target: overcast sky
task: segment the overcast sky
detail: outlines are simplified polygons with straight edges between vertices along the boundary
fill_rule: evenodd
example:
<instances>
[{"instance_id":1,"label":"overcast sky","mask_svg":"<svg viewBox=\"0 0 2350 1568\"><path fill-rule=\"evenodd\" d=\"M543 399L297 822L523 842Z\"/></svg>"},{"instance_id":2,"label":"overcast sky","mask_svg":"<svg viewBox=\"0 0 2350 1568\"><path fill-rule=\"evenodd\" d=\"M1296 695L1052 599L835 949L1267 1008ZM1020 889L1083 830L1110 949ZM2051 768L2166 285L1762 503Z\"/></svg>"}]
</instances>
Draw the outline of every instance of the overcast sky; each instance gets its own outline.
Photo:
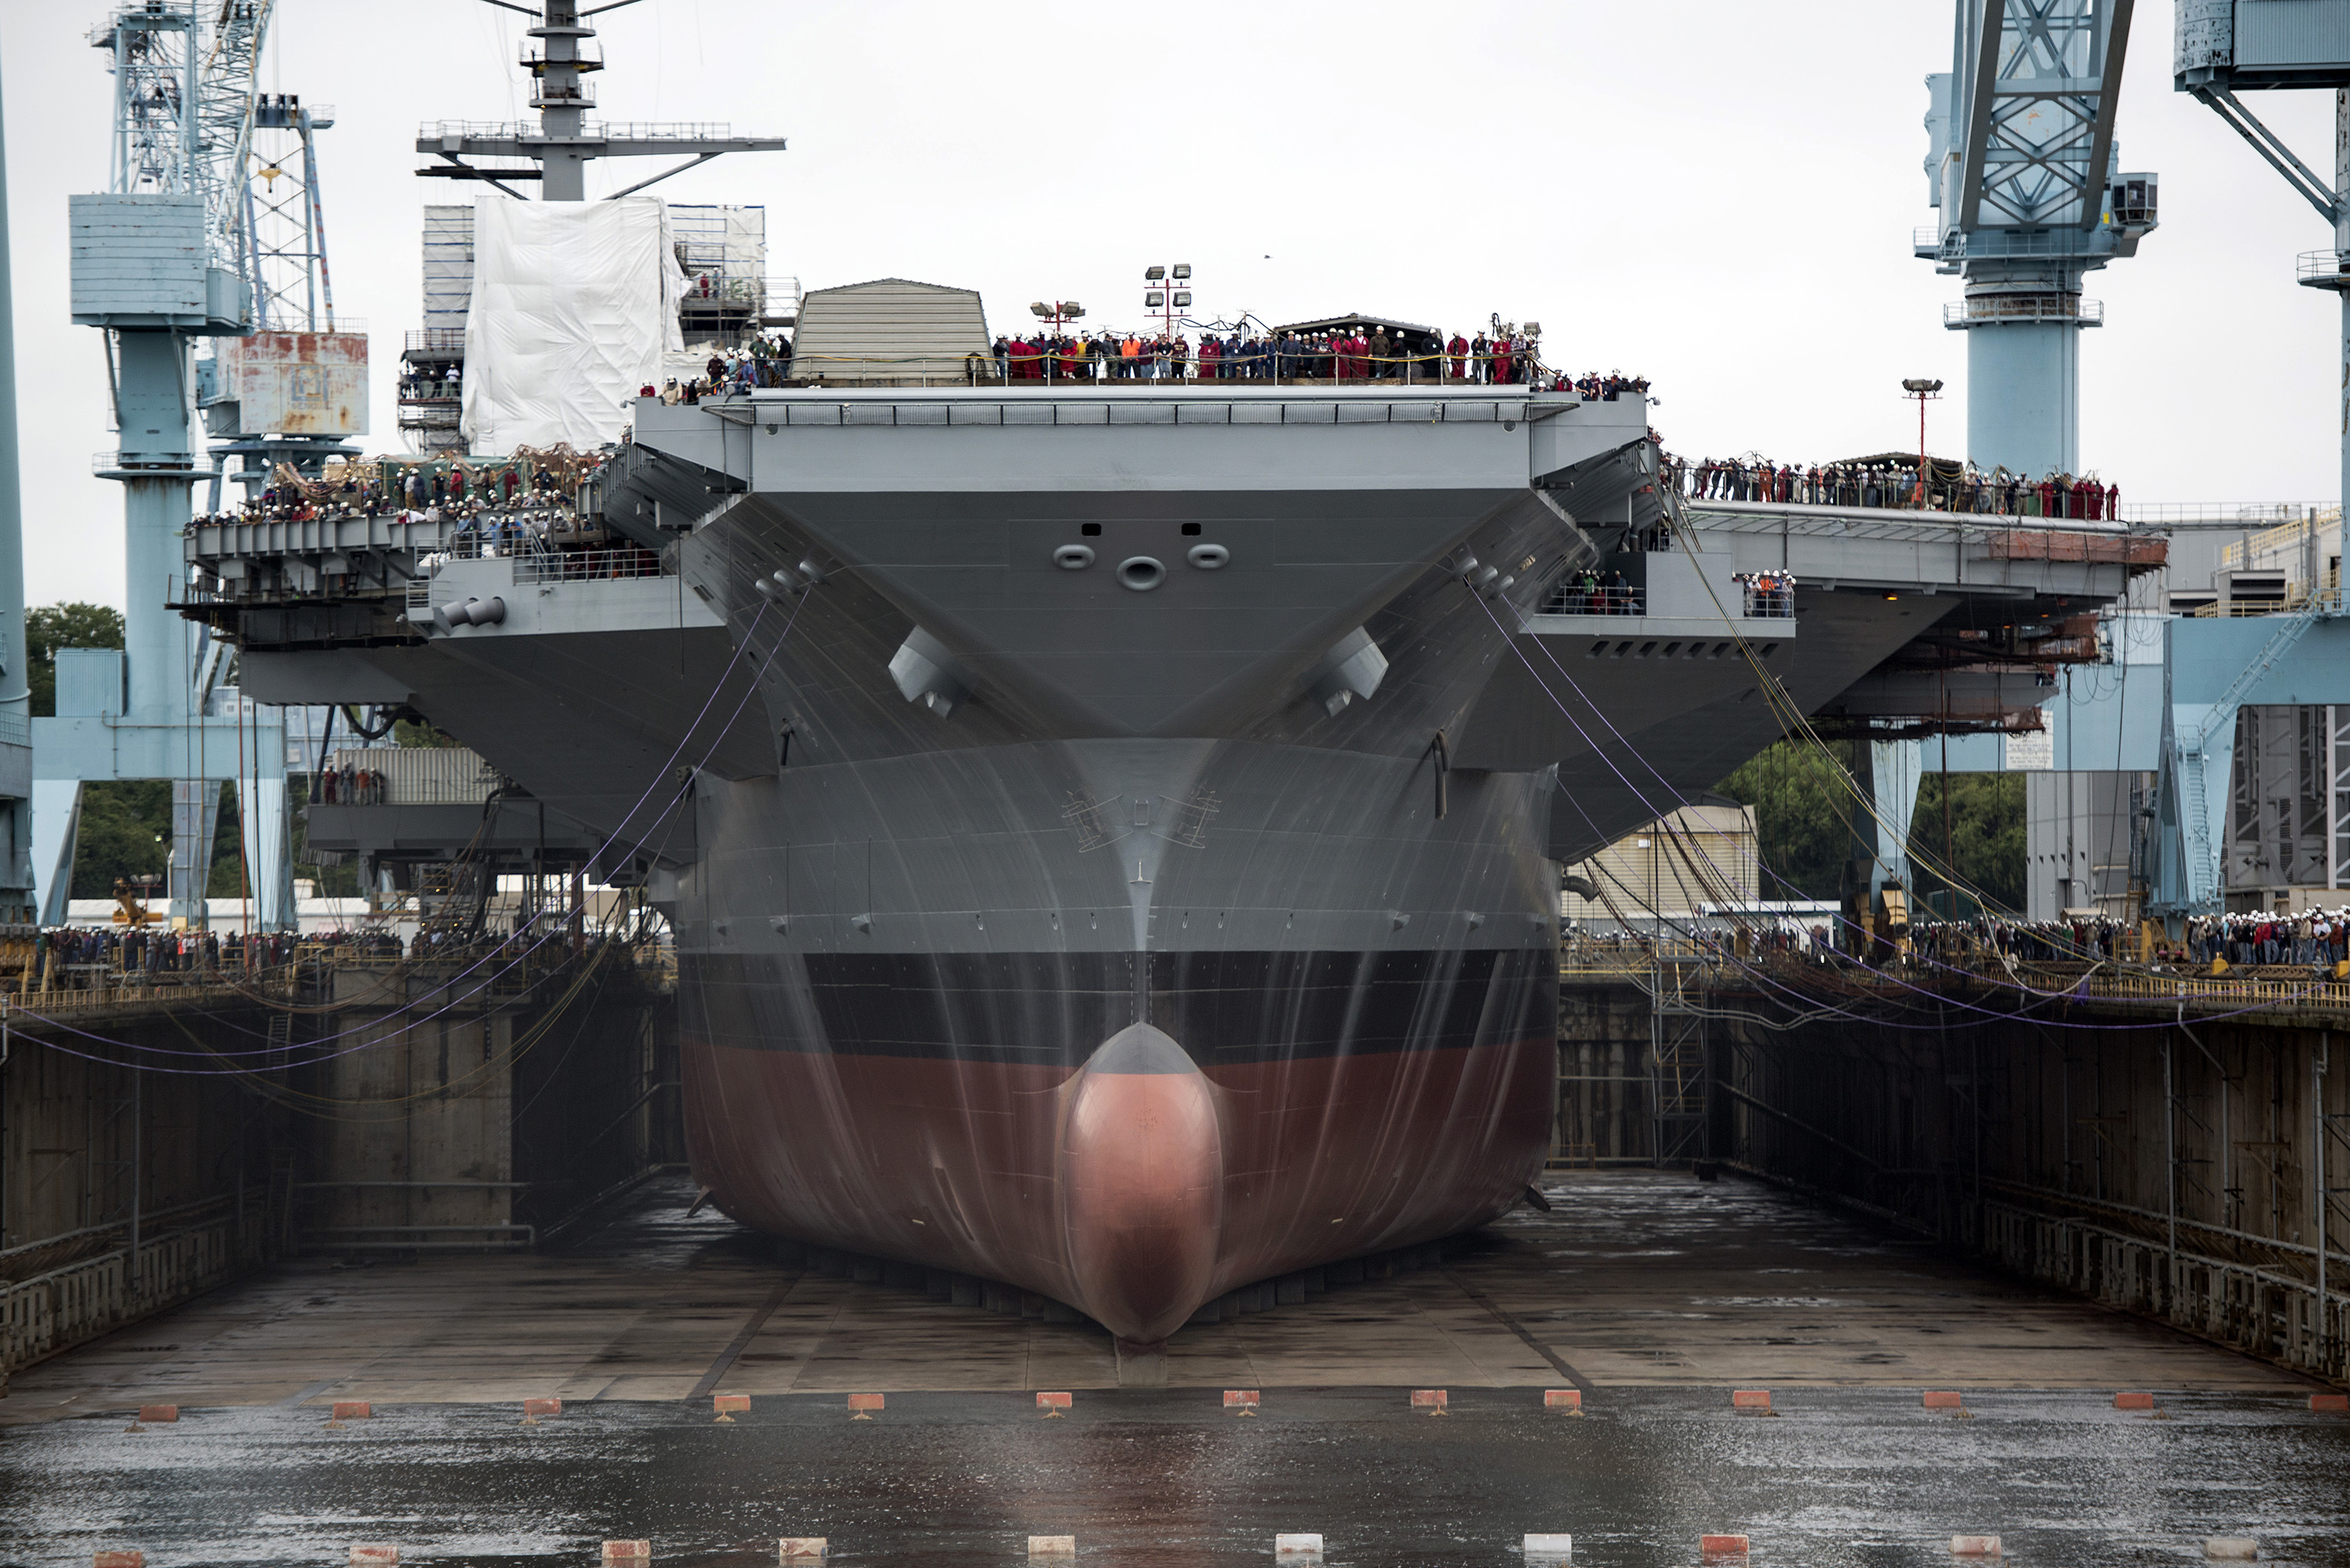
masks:
<instances>
[{"instance_id":1,"label":"overcast sky","mask_svg":"<svg viewBox=\"0 0 2350 1568\"><path fill-rule=\"evenodd\" d=\"M910 0L646 0L598 20L609 68L595 79L603 119L714 121L792 140L787 153L731 157L655 188L673 200L765 204L774 272L814 287L892 275L981 289L993 328L1025 326L1032 298L1079 298L1100 325L1139 322L1145 265L1191 262L1200 313L1295 319L1354 310L1471 330L1492 314L1543 322L1549 359L1651 377L1667 445L1681 453L1823 461L1914 441L1903 377L1940 377L1951 396L1931 410L1937 452L1963 447L1966 338L1939 323L1960 284L1910 256L1911 230L1929 222L1922 78L1950 67L1950 0L1583 0L1119 5ZM2142 4L2118 124L2125 168L2160 173L2162 225L2136 257L2090 276L2109 323L2084 343L2083 461L2136 501L2334 502L2337 305L2293 283L2294 254L2330 243L2323 222L2208 110L2170 88L2171 7ZM413 177L420 120L525 119L524 17L472 0L278 0L264 86L338 109L319 146L338 314L365 318L373 333L373 452L400 450L392 397L402 332L420 325L419 210L466 187ZM99 335L67 318L66 197L106 185L109 81L85 33L111 8L88 0L0 0L22 431L28 603L122 599L120 489L89 476L89 454L110 447ZM2321 168L2333 128L2327 94L2265 94L2254 106ZM594 166L590 195L634 182L657 164L620 160Z\"/></svg>"}]
</instances>

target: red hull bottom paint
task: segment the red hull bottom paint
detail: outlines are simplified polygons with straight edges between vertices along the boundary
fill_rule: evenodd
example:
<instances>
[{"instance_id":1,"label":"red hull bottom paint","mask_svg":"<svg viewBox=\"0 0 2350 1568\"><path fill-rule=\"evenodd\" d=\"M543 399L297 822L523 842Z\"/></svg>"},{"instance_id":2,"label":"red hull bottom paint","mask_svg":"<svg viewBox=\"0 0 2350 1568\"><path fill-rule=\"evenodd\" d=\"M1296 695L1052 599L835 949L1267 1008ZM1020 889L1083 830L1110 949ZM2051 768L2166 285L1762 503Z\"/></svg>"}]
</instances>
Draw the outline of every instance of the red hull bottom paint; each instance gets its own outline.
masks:
<instances>
[{"instance_id":1,"label":"red hull bottom paint","mask_svg":"<svg viewBox=\"0 0 2350 1568\"><path fill-rule=\"evenodd\" d=\"M1275 1274L1455 1232L1503 1213L1539 1171L1549 1143L1555 1054L1548 1036L1456 1048L1319 1056L1199 1069L1165 1033L1143 1026L1120 1032L1074 1075L1046 1066L951 1059L719 1047L690 1035L682 1043L686 1128L692 1169L724 1210L743 1222L806 1241L992 1278L1060 1300L1100 1322L1130 1348L1156 1345L1216 1295Z\"/></svg>"}]
</instances>

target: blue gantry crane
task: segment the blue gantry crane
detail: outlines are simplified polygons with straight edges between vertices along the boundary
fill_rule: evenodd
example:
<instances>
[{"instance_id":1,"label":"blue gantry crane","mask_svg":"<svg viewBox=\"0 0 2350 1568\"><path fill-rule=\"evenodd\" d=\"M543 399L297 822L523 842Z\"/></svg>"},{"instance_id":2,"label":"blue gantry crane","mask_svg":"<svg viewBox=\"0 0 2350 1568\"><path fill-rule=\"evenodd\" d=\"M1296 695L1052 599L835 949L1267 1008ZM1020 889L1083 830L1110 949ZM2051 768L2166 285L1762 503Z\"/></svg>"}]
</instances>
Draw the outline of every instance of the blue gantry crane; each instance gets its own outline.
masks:
<instances>
[{"instance_id":1,"label":"blue gantry crane","mask_svg":"<svg viewBox=\"0 0 2350 1568\"><path fill-rule=\"evenodd\" d=\"M70 296L74 322L102 330L118 448L96 456L95 472L124 487L126 649L65 650L59 655L57 716L33 722L34 874L41 919L53 923L65 916L83 784L102 779L169 779L189 786L173 846L169 891L172 916L202 923L210 857L211 812L220 783L236 780L258 924L276 928L290 917L284 729L271 718L206 718L194 679L196 630L170 607L184 592L183 539L199 468L195 342L244 336L255 325L244 197L255 102L255 67L272 12L272 0L128 0L89 35L114 77L114 103L109 189L69 198Z\"/></svg>"},{"instance_id":2,"label":"blue gantry crane","mask_svg":"<svg viewBox=\"0 0 2350 1568\"><path fill-rule=\"evenodd\" d=\"M2149 909L2171 917L2217 911L2227 887L2223 854L2239 712L2247 703L2350 704L2350 619L2345 619L2338 576L2343 552L2337 541L2331 566L2301 605L2286 614L2243 622L2175 618L2169 624L2161 784L2148 856ZM2178 0L2174 66L2175 87L2206 104L2246 140L2329 224L2333 244L2298 257L2298 283L2340 297L2343 377L2338 389L2339 476L2345 501L2350 503L2350 0ZM2333 88L2335 99L2334 167L2330 182L2309 168L2238 96L2241 91Z\"/></svg>"},{"instance_id":3,"label":"blue gantry crane","mask_svg":"<svg viewBox=\"0 0 2350 1568\"><path fill-rule=\"evenodd\" d=\"M2036 479L2051 472L2079 473L2079 341L2082 331L2102 325L2102 306L2082 296L2084 275L2135 251L2157 222L2158 182L2152 173L2118 173L2116 115L2135 0L1960 0L1956 7L1953 69L1929 78L1930 149L1925 166L1939 223L1916 236L1914 253L1966 281L1964 296L1945 308L1945 326L1968 333L1968 457L1978 465Z\"/></svg>"}]
</instances>

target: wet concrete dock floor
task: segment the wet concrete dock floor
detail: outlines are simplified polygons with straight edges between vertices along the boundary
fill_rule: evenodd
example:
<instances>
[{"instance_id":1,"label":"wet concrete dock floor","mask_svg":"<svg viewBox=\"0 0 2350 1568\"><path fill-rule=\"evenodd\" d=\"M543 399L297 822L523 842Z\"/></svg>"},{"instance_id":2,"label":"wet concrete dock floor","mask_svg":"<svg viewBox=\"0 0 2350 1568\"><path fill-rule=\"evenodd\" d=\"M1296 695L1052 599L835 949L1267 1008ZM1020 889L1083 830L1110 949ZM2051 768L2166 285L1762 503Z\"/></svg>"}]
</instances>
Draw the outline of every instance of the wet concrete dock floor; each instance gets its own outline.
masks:
<instances>
[{"instance_id":1,"label":"wet concrete dock floor","mask_svg":"<svg viewBox=\"0 0 2350 1568\"><path fill-rule=\"evenodd\" d=\"M1029 1533L1076 1534L1083 1561L1141 1564L1269 1562L1275 1532L1323 1532L1329 1563L1511 1563L1526 1532L1573 1532L1584 1563L1688 1564L1704 1531L1748 1532L1757 1564L1946 1563L1951 1533L1993 1532L2024 1562L2126 1563L2197 1561L2206 1534L2260 1536L2265 1560L2350 1564L2350 1419L2310 1414L2307 1381L2161 1328L1970 1268L1756 1185L1640 1173L1553 1178L1554 1214L1516 1213L1439 1269L1337 1290L1303 1304L1185 1331L1167 1391L1117 1390L1107 1346L1093 1330L959 1310L910 1291L789 1273L722 1217L684 1218L681 1188L646 1190L608 1225L561 1253L341 1268L292 1264L23 1373L1 1411L0 1563L85 1563L99 1546L143 1546L151 1563L340 1562L351 1541L400 1541L409 1562L593 1561L600 1539L652 1537L659 1562L773 1563L778 1534L828 1535L837 1562L1019 1562ZM178 1425L126 1433L128 1409L166 1399L184 1407ZM750 1414L719 1426L697 1389L752 1393ZM1920 1388L1966 1388L1970 1420L1920 1408ZM525 1428L517 1402L553 1393L567 1401L560 1418ZM1540 1388L1582 1385L1586 1417L1544 1411ZM1227 1417L1217 1389L1263 1388L1262 1417ZM1773 1388L1775 1415L1731 1413L1731 1386ZM1029 1390L1075 1390L1067 1420L1039 1420ZM327 1400L371 1399L375 1417L328 1429ZM1448 1387L1451 1415L1413 1414L1405 1387ZM850 1423L842 1394L887 1392L879 1419ZM2161 1419L2111 1407L2120 1388L2156 1391Z\"/></svg>"}]
</instances>

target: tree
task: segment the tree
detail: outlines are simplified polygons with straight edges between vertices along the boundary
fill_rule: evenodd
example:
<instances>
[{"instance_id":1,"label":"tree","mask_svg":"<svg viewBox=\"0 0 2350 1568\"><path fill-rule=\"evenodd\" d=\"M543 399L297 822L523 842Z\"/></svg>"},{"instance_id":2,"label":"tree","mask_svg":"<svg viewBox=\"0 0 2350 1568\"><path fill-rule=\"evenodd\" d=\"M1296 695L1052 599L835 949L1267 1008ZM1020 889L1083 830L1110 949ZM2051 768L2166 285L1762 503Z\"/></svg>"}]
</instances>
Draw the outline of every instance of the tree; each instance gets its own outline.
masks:
<instances>
[{"instance_id":1,"label":"tree","mask_svg":"<svg viewBox=\"0 0 2350 1568\"><path fill-rule=\"evenodd\" d=\"M1977 895L1995 911L2020 911L2025 906L2026 836L2025 778L2020 774L1955 774L1949 776L1950 868L1959 884L1955 910L1961 916L1972 914ZM1943 774L1929 771L1921 777L1910 831L1909 854L1917 890L1929 897L1949 885L1936 869L1944 863ZM1946 897L1938 907L1946 914L1954 907Z\"/></svg>"},{"instance_id":2,"label":"tree","mask_svg":"<svg viewBox=\"0 0 2350 1568\"><path fill-rule=\"evenodd\" d=\"M1757 809L1761 875L1758 897L1767 900L1838 898L1850 856L1852 794L1847 783L1851 742L1826 742L1825 752L1808 742L1783 741L1745 763L1716 786L1718 793Z\"/></svg>"},{"instance_id":3,"label":"tree","mask_svg":"<svg viewBox=\"0 0 2350 1568\"><path fill-rule=\"evenodd\" d=\"M122 613L108 606L75 601L36 607L26 611L25 623L30 711L35 717L56 715L56 656L58 649L77 648L123 648L126 638Z\"/></svg>"},{"instance_id":4,"label":"tree","mask_svg":"<svg viewBox=\"0 0 2350 1568\"><path fill-rule=\"evenodd\" d=\"M457 748L462 742L427 722L402 719L396 722L393 730L393 738L398 745L404 748L442 749Z\"/></svg>"},{"instance_id":5,"label":"tree","mask_svg":"<svg viewBox=\"0 0 2350 1568\"><path fill-rule=\"evenodd\" d=\"M93 782L84 785L69 896L76 898L110 898L116 878L134 878L142 875L165 876L168 865L172 788L168 781L135 781Z\"/></svg>"},{"instance_id":6,"label":"tree","mask_svg":"<svg viewBox=\"0 0 2350 1568\"><path fill-rule=\"evenodd\" d=\"M1851 850L1852 821L1858 807L1848 773L1854 742L1826 742L1825 751L1806 742L1786 741L1751 759L1717 786L1718 792L1758 809L1763 898L1838 898ZM1960 885L1958 913L1972 914L1977 894L1994 911L2021 909L2025 903L2025 783L2022 774L1956 774L1950 776L1951 868ZM1945 861L1941 774L1929 771L1921 778L1911 820L1908 852L1915 891L1932 895L1948 886L1936 869Z\"/></svg>"}]
</instances>

